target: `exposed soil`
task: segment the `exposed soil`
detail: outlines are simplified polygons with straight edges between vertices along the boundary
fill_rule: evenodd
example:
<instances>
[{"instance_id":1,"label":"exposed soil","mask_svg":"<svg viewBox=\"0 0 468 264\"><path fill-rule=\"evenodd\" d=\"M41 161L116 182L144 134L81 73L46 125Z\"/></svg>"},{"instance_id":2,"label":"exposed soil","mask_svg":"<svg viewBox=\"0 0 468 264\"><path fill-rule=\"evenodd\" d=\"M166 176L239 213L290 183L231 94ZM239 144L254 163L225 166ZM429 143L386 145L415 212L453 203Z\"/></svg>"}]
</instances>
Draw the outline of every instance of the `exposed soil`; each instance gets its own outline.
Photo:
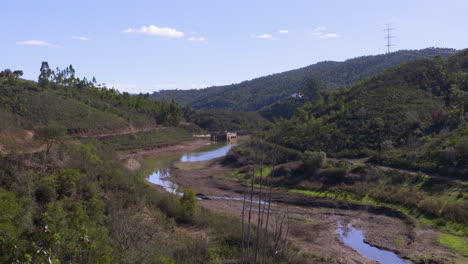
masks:
<instances>
[{"instance_id":1,"label":"exposed soil","mask_svg":"<svg viewBox=\"0 0 468 264\"><path fill-rule=\"evenodd\" d=\"M146 157L154 157L180 152L189 152L199 148L206 145L210 143L209 139L199 139L199 138L192 141L185 142L180 144L170 145L164 145L159 147L148 149L126 152L118 152L118 157L123 163L126 168L130 170L138 170L141 166L139 160Z\"/></svg>"},{"instance_id":2,"label":"exposed soil","mask_svg":"<svg viewBox=\"0 0 468 264\"><path fill-rule=\"evenodd\" d=\"M279 190L273 190L271 211L272 219L279 217L287 211L290 217L290 232L289 239L303 252L315 256L318 261L326 261L323 263L377 263L367 259L351 248L342 243L336 231L339 224L345 225L350 224L363 231L366 238L366 242L379 248L389 250L406 260L410 259L412 263L457 263L452 261L455 257L453 251L440 245L437 241L437 233L430 229L413 225L411 219L388 208L344 204L327 202ZM242 201L224 200L209 197L218 197L243 198L243 185L226 176L232 169L221 165L222 158L209 161L194 162L189 166L190 170L185 170L174 167L171 180L183 188L188 187L195 189L200 197L206 199L201 201L201 205L216 212L241 217ZM259 200L257 189L253 200ZM458 263L463 263L464 259L459 259ZM253 206L258 209L258 203Z\"/></svg>"},{"instance_id":3,"label":"exposed soil","mask_svg":"<svg viewBox=\"0 0 468 264\"><path fill-rule=\"evenodd\" d=\"M363 231L366 238L366 242L379 248L394 252L407 261L415 264L432 263L463 263L467 259L455 254L452 250L440 245L437 241L437 233L431 229L414 225L411 219L396 211L386 208L350 204L321 199L315 199L283 190L274 189L272 193L272 199L270 229L274 228L275 224L285 214L289 215L290 226L288 240L292 242L299 250L312 258L314 263L366 264L377 263L366 258L353 249L343 243L336 231L339 225L345 225L349 224ZM227 174L233 169L222 165L222 157L211 161L193 162L181 166L176 161L172 165L171 180L182 188L192 187L202 199L200 205L218 213L230 215L241 218L242 210L242 201L222 199L216 197L243 198L244 187L234 179L228 178ZM178 152L189 152L210 143L205 139L198 139L190 142L134 152L120 152L119 156L127 168L135 170L140 167L139 159L151 156L160 156ZM252 222L257 223L258 203L253 203ZM163 188L157 185L151 184L154 189L160 192L165 192ZM253 200L259 200L259 192L256 188Z\"/></svg>"}]
</instances>

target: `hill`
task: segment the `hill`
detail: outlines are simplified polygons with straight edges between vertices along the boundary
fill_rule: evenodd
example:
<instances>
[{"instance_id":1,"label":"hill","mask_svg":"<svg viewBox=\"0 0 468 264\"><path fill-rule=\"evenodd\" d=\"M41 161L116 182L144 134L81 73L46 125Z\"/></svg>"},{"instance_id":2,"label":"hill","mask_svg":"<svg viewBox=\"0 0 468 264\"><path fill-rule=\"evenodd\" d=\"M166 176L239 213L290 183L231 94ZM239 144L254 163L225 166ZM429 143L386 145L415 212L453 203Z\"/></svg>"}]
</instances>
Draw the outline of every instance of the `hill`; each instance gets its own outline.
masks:
<instances>
[{"instance_id":1,"label":"hill","mask_svg":"<svg viewBox=\"0 0 468 264\"><path fill-rule=\"evenodd\" d=\"M149 99L148 95L139 94L134 96L104 87L96 82L89 81L75 77L72 65L63 70L58 69L52 72L46 62L43 62L41 75L38 82L20 79L19 75L8 69L0 72L0 116L2 120L0 127L0 145L3 152L21 149L24 144L29 145L34 148L33 140L34 130L39 127L52 125L62 127L70 136L91 136L132 132L154 129L161 125L171 126L179 123L182 117L182 108L174 102L155 102Z\"/></svg>"},{"instance_id":2,"label":"hill","mask_svg":"<svg viewBox=\"0 0 468 264\"><path fill-rule=\"evenodd\" d=\"M420 170L443 176L465 178L468 174L468 124L468 49L446 59L439 58L420 60L387 70L373 77L358 83L351 88L325 93L322 99L312 103L307 103L298 110L291 120L283 120L278 122L272 131L270 140L298 150L322 150L334 156L361 156L374 155L374 161L407 169Z\"/></svg>"},{"instance_id":3,"label":"hill","mask_svg":"<svg viewBox=\"0 0 468 264\"><path fill-rule=\"evenodd\" d=\"M129 158L139 149L171 149L168 145L173 145L193 139L189 129L201 129L194 125L179 126L183 112L181 107L173 102L153 102L146 94L133 96L103 87L97 83L74 77L72 65L64 70L51 71L44 62L38 83L20 79L21 71L3 70L0 74L0 263L219 263L219 259L242 259L240 223L237 219L212 212L198 205L196 194L192 189L185 189L183 197L159 192L145 180L146 175L140 170L132 171L122 165L121 157L115 150L127 150ZM294 263L305 263L298 261L288 261L292 248L287 247L279 258L281 262ZM254 113L250 113L232 121L244 128L243 120L251 118ZM192 228L206 232L209 240L190 232ZM230 117L225 121L232 122Z\"/></svg>"},{"instance_id":4,"label":"hill","mask_svg":"<svg viewBox=\"0 0 468 264\"><path fill-rule=\"evenodd\" d=\"M255 111L272 104L279 100L287 98L293 93L301 90L309 78L313 77L319 80L326 90L332 90L344 86L349 86L361 80L372 76L389 68L408 62L423 58L428 58L439 56L446 57L456 52L454 49L431 48L419 50L406 50L380 55L359 57L341 62L327 61L321 62L302 68L258 78L237 84L211 87L197 90L164 90L154 93L150 96L156 100L174 100L183 105L188 105L198 109L220 109L250 111Z\"/></svg>"}]
</instances>

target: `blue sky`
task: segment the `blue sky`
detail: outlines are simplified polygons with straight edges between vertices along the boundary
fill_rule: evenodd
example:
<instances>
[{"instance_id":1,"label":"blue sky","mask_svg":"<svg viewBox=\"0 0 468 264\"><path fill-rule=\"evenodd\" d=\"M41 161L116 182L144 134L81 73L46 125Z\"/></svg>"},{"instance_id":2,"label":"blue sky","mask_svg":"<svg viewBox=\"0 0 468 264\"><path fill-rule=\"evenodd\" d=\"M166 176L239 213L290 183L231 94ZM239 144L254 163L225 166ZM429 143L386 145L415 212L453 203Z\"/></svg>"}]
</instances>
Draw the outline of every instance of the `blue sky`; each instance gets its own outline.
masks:
<instances>
[{"instance_id":1,"label":"blue sky","mask_svg":"<svg viewBox=\"0 0 468 264\"><path fill-rule=\"evenodd\" d=\"M172 1L144 0L121 1L94 0L66 1L44 0L18 0L13 1L2 1L0 8L0 22L2 26L0 44L1 51L0 68L23 69L26 79L37 79L41 61L48 61L51 66L63 68L70 64L74 66L79 76L96 77L98 82L112 85L121 90L133 92L149 92L162 89L185 89L235 83L261 76L293 69L325 60L343 60L358 56L385 53L385 24L392 23L395 28L394 50L433 47L468 48L467 20L468 0L423 1L419 0L392 1L364 0L343 1L285 0L198 0Z\"/></svg>"}]
</instances>

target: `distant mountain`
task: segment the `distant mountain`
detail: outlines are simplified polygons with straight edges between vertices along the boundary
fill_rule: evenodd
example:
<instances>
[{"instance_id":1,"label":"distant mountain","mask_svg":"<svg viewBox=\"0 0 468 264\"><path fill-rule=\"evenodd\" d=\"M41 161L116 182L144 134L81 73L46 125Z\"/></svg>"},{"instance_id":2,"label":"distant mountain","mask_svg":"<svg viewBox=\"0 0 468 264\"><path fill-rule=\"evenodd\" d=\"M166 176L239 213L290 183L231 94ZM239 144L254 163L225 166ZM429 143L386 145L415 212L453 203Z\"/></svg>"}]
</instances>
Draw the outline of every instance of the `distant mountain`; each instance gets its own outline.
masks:
<instances>
[{"instance_id":1,"label":"distant mountain","mask_svg":"<svg viewBox=\"0 0 468 264\"><path fill-rule=\"evenodd\" d=\"M302 89L308 79L312 77L317 78L327 90L336 89L340 87L352 85L363 79L370 77L387 69L408 62L423 58L431 58L436 56L447 57L455 53L455 49L441 48L428 48L420 50L404 50L386 54L371 56L363 56L347 60L343 62L327 61L317 63L303 68L266 76L237 84L211 87L203 89L181 90L164 90L154 93L150 96L156 100L174 100L183 105L187 105L197 109L219 109L249 111L255 111L272 104L282 99L288 98L293 93Z\"/></svg>"}]
</instances>

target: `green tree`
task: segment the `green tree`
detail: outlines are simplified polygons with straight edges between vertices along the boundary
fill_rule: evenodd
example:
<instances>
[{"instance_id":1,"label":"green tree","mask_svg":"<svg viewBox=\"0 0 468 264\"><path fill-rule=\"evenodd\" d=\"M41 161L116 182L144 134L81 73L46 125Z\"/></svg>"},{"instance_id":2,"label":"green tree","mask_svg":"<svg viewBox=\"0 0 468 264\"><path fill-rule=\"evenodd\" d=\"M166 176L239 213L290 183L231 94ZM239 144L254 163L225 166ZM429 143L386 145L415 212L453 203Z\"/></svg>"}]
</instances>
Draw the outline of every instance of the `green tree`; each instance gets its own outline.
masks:
<instances>
[{"instance_id":1,"label":"green tree","mask_svg":"<svg viewBox=\"0 0 468 264\"><path fill-rule=\"evenodd\" d=\"M303 154L303 160L304 166L307 171L308 172L312 173L319 169L324 167L325 166L326 158L326 153L321 151L316 152L310 151L305 151Z\"/></svg>"},{"instance_id":2,"label":"green tree","mask_svg":"<svg viewBox=\"0 0 468 264\"><path fill-rule=\"evenodd\" d=\"M18 78L22 76L23 76L23 71L21 70L15 70L13 73L16 78Z\"/></svg>"},{"instance_id":3,"label":"green tree","mask_svg":"<svg viewBox=\"0 0 468 264\"><path fill-rule=\"evenodd\" d=\"M40 76L39 74L38 81L39 83L42 88L46 89L50 87L50 79L52 75L52 71L49 66L48 62L44 61L43 61L41 65L40 72Z\"/></svg>"},{"instance_id":4,"label":"green tree","mask_svg":"<svg viewBox=\"0 0 468 264\"><path fill-rule=\"evenodd\" d=\"M0 263L14 263L14 254L18 245L18 240L22 232L21 226L18 226L18 224L22 211L21 207L16 197L13 193L5 191L0 187L0 253Z\"/></svg>"},{"instance_id":5,"label":"green tree","mask_svg":"<svg viewBox=\"0 0 468 264\"><path fill-rule=\"evenodd\" d=\"M302 92L307 100L312 101L316 101L320 99L321 99L321 94L320 94L323 89L323 87L319 80L316 78L312 77L308 79L307 79L304 86L302 90Z\"/></svg>"},{"instance_id":6,"label":"green tree","mask_svg":"<svg viewBox=\"0 0 468 264\"><path fill-rule=\"evenodd\" d=\"M37 127L35 130L35 136L46 144L46 158L49 153L52 146L66 136L66 131L64 127L57 125L53 124L55 125L49 125Z\"/></svg>"},{"instance_id":7,"label":"green tree","mask_svg":"<svg viewBox=\"0 0 468 264\"><path fill-rule=\"evenodd\" d=\"M199 212L198 201L196 196L196 192L193 189L189 188L184 190L184 193L180 200L181 202L183 213L182 211L183 218L185 221L189 221L193 219L198 213Z\"/></svg>"}]
</instances>

